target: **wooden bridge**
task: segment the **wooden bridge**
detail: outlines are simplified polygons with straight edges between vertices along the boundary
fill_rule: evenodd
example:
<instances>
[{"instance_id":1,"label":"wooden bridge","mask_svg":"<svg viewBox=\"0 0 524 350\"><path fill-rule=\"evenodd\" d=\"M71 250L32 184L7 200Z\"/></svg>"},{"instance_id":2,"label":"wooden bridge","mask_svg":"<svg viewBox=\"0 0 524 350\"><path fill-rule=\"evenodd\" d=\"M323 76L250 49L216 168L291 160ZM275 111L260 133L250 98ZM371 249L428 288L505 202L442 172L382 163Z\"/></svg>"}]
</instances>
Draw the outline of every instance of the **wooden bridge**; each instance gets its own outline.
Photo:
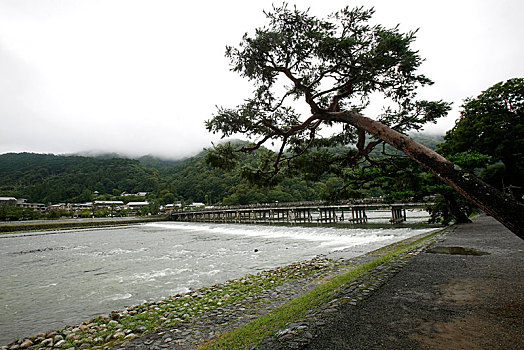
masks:
<instances>
[{"instance_id":1,"label":"wooden bridge","mask_svg":"<svg viewBox=\"0 0 524 350\"><path fill-rule=\"evenodd\" d=\"M377 203L350 203L334 205L319 203L286 203L285 205L269 204L247 206L232 208L224 207L185 211L175 211L170 214L171 221L194 222L235 223L288 223L292 224L307 223L338 223L342 222L351 223L367 223L368 219L366 211L387 209L391 211L391 216L389 220L392 223L400 223L406 221L406 208L421 208L430 203L406 203L390 204L375 202Z\"/></svg>"}]
</instances>

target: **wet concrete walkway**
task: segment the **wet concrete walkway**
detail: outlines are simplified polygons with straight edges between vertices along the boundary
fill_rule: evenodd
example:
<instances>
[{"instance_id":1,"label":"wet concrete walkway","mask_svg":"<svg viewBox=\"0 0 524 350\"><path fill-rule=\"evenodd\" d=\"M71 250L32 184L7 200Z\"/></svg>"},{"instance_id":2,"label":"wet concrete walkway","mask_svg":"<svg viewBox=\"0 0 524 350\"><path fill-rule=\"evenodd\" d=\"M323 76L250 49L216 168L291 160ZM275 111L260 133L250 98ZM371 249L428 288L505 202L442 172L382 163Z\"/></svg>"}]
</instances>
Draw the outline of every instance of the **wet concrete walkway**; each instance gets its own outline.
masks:
<instances>
[{"instance_id":1,"label":"wet concrete walkway","mask_svg":"<svg viewBox=\"0 0 524 350\"><path fill-rule=\"evenodd\" d=\"M314 332L314 339L300 348L311 349L522 349L524 342L524 242L492 218L487 216L479 216L473 223L456 226L440 241L416 257L370 296L356 305L344 304L327 320L326 324Z\"/></svg>"}]
</instances>

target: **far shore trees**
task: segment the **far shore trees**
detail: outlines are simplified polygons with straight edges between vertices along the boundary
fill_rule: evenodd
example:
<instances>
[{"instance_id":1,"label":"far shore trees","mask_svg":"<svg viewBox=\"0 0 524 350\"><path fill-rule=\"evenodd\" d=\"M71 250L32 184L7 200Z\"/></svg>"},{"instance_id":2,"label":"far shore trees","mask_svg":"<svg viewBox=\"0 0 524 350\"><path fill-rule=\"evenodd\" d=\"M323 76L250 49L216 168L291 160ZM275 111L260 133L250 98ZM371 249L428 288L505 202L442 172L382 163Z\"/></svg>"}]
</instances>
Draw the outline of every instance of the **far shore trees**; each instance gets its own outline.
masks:
<instances>
[{"instance_id":1,"label":"far shore trees","mask_svg":"<svg viewBox=\"0 0 524 350\"><path fill-rule=\"evenodd\" d=\"M211 164L227 169L235 168L238 152L252 152L269 143L276 144L280 150L260 153L258 167L243 167L242 174L253 181L270 182L283 174L292 174L306 170L313 173L344 172L348 169L371 167L380 162L387 162L388 158L377 160L369 156L373 149L389 144L420 164L503 224L520 237L524 239L524 205L485 183L437 153L410 139L405 133L411 130L420 130L424 125L446 115L450 108L449 104L442 101L425 101L416 99L417 88L433 83L426 76L416 73L423 60L412 46L416 32L401 33L398 29L368 24L374 12L363 8L345 8L322 20L296 8L290 8L285 4L266 13L269 22L265 27L256 29L254 35L245 34L238 47L227 47L226 56L230 59L232 70L251 81L254 87L252 96L235 108L219 108L217 112L206 124L209 131L221 133L225 137L242 134L255 141L250 145L237 148L228 144L216 146L207 159ZM368 103L381 100L385 107L372 118L366 117ZM329 152L330 146L353 146L344 154ZM303 101L308 110L306 114L296 111L297 100Z\"/></svg>"},{"instance_id":2,"label":"far shore trees","mask_svg":"<svg viewBox=\"0 0 524 350\"><path fill-rule=\"evenodd\" d=\"M484 171L483 178L493 186L508 193L518 200L522 200L524 195L524 78L514 78L494 85L474 98L467 99L462 108L461 115L454 128L446 133L445 142L440 145L437 151L443 155L466 156L470 158L475 154L483 156L489 160L490 168Z\"/></svg>"}]
</instances>

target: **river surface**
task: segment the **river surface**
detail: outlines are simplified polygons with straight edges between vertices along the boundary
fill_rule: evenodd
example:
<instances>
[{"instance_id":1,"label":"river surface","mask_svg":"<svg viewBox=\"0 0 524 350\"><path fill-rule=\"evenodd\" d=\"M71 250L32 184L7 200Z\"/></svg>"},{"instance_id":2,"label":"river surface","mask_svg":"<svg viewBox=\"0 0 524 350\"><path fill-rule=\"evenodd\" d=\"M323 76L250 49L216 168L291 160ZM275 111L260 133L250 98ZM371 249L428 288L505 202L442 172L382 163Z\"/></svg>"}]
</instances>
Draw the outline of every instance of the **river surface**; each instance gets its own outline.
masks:
<instances>
[{"instance_id":1,"label":"river surface","mask_svg":"<svg viewBox=\"0 0 524 350\"><path fill-rule=\"evenodd\" d=\"M430 229L357 229L318 227L277 226L159 222L116 228L73 230L0 235L0 346L16 338L33 335L39 332L62 328L113 310L181 293L268 269L342 250L347 257L356 256L385 245L425 232Z\"/></svg>"}]
</instances>

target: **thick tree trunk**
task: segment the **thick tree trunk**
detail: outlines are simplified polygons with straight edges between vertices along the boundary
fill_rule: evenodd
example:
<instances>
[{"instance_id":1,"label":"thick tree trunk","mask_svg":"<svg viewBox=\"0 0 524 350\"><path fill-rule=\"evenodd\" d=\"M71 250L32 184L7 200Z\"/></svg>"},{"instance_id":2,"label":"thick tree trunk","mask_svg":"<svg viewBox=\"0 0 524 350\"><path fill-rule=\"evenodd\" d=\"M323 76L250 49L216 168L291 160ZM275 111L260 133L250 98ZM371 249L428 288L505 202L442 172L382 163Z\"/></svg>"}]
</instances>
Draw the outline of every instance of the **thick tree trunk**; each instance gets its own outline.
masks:
<instances>
[{"instance_id":1,"label":"thick tree trunk","mask_svg":"<svg viewBox=\"0 0 524 350\"><path fill-rule=\"evenodd\" d=\"M522 203L524 199L524 180L519 172L519 168L517 162L515 158L505 157L502 161L506 169L505 173L508 181L504 180L506 186L509 186L509 190L508 192L511 196Z\"/></svg>"},{"instance_id":2,"label":"thick tree trunk","mask_svg":"<svg viewBox=\"0 0 524 350\"><path fill-rule=\"evenodd\" d=\"M470 223L471 221L466 215L462 209L461 211L460 205L457 203L455 195L450 191L445 191L447 192L442 194L446 202L449 209L449 214L452 216L456 223Z\"/></svg>"},{"instance_id":3,"label":"thick tree trunk","mask_svg":"<svg viewBox=\"0 0 524 350\"><path fill-rule=\"evenodd\" d=\"M399 150L436 175L444 182L454 188L463 196L478 206L484 211L496 219L519 237L524 240L524 204L519 202L482 181L475 176L463 170L442 156L408 137L396 131L381 123L366 117L356 112L345 111L322 114L322 117L333 121L348 123L378 137L387 143Z\"/></svg>"}]
</instances>

